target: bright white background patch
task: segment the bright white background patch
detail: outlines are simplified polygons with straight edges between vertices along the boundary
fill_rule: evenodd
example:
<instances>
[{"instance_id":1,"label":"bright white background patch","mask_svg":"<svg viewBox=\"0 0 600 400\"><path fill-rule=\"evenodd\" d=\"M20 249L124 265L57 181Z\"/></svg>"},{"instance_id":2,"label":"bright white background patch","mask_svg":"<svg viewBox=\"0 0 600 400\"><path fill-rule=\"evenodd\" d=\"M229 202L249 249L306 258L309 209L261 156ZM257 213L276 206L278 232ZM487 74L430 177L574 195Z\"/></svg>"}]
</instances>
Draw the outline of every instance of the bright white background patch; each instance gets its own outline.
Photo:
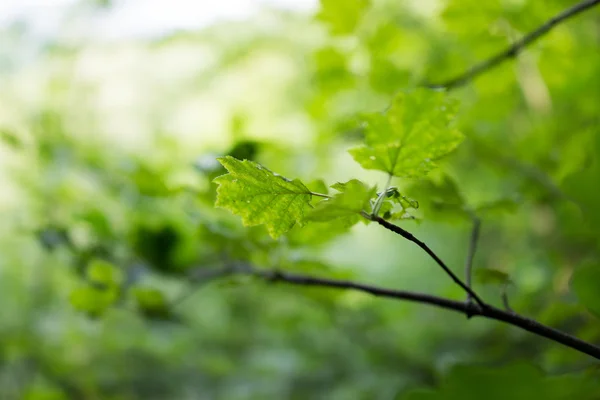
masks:
<instances>
[{"instance_id":1,"label":"bright white background patch","mask_svg":"<svg viewBox=\"0 0 600 400\"><path fill-rule=\"evenodd\" d=\"M97 13L93 28L93 36L108 38L117 38L162 35L178 29L196 29L221 20L233 20L247 18L264 6L269 6L278 8L309 11L317 7L318 0L155 0L126 0L116 2L109 11ZM60 19L68 9L77 4L76 0L0 0L0 28L16 20L24 20L42 30L50 29L60 24ZM83 34L89 35L89 31Z\"/></svg>"}]
</instances>

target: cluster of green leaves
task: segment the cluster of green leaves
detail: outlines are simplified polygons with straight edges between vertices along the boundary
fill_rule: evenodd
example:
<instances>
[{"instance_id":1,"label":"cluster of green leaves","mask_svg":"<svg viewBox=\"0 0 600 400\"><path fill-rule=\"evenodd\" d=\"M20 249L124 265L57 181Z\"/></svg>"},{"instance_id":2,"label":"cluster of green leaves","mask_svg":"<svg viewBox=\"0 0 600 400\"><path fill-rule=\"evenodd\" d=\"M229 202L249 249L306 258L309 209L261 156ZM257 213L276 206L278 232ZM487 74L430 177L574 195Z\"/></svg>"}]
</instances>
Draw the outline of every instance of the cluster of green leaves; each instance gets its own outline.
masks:
<instances>
[{"instance_id":1,"label":"cluster of green leaves","mask_svg":"<svg viewBox=\"0 0 600 400\"><path fill-rule=\"evenodd\" d=\"M338 192L332 195L313 192L298 179L290 180L275 173L255 162L247 160L242 161L229 156L219 160L229 173L214 179L218 185L216 205L241 216L245 226L265 224L271 236L277 238L291 229L295 224L302 225L309 221L328 222L341 222L347 229L364 217L368 222L369 216L383 211L384 218L395 219L406 217L406 209L418 207L418 203L401 195L397 188L386 187L381 193L377 193L377 188L355 179L342 183L336 183L330 187ZM452 125L456 111L456 102L447 98L446 94L423 89L419 89L412 92L399 94L395 97L392 106L384 113L369 114L363 117L365 126L365 144L350 150L350 154L364 169L375 169L387 173L390 177L422 178L435 166L435 162L455 149L464 138ZM314 205L311 199L315 196L325 198ZM392 212L395 205L400 205L400 211Z\"/></svg>"},{"instance_id":2,"label":"cluster of green leaves","mask_svg":"<svg viewBox=\"0 0 600 400\"><path fill-rule=\"evenodd\" d=\"M220 268L232 262L411 289L462 299L464 295L401 240L355 224L376 214L397 224L415 218L423 223L409 226L459 273L472 220L478 217L484 223L473 267L477 292L492 303L500 302L499 285L515 310L592 342L598 342L600 240L597 235L600 144L596 104L600 104L600 65L595 20L588 15L560 26L516 58L449 93L414 88L424 82L442 82L499 50L565 7L564 1L444 1L437 9L420 2L400 4L383 0L323 0L314 21L296 13L272 13L267 20L217 24L199 32L178 34L156 41L91 49L100 72L103 58L119 69L143 53L142 61L117 86L152 102L108 109L102 94L119 74L113 70L85 86L73 81L72 69L78 66L79 49L57 44L35 70L17 67L18 57L4 56L0 71L14 70L0 94L0 163L20 165L6 172L20 193L13 207L3 208L9 191L0 199L0 295L5 311L0 326L0 398L66 399L211 398L237 399L258 398L523 398L537 394L552 399L596 397L598 372L578 353L505 326L470 320L440 311L348 293L267 284L240 277L219 279L220 284L206 285ZM198 103L211 105L180 138L161 131L165 125L177 131ZM138 125L153 132L129 149L114 138L100 139L114 132L127 139ZM194 65L189 54L210 54L211 65ZM378 174L393 181L382 187L371 184ZM314 177L329 177L330 187ZM128 62L118 63L122 50Z\"/></svg>"}]
</instances>

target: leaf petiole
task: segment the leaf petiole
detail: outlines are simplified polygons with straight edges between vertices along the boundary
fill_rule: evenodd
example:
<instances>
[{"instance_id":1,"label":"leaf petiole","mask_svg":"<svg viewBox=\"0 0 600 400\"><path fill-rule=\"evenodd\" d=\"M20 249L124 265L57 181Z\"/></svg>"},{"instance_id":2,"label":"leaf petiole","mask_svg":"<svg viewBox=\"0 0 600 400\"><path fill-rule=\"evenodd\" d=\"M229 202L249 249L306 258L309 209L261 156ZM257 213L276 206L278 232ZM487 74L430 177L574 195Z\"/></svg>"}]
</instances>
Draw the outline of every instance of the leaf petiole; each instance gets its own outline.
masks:
<instances>
[{"instance_id":1,"label":"leaf petiole","mask_svg":"<svg viewBox=\"0 0 600 400\"><path fill-rule=\"evenodd\" d=\"M327 199L331 199L333 197L328 195L315 192L309 192L310 195Z\"/></svg>"},{"instance_id":2,"label":"leaf petiole","mask_svg":"<svg viewBox=\"0 0 600 400\"><path fill-rule=\"evenodd\" d=\"M389 188L391 183L392 175L390 174L389 173L388 177L384 190L379 194L377 199L373 207L372 213L371 215L375 217L377 217L384 200L387 197Z\"/></svg>"}]
</instances>

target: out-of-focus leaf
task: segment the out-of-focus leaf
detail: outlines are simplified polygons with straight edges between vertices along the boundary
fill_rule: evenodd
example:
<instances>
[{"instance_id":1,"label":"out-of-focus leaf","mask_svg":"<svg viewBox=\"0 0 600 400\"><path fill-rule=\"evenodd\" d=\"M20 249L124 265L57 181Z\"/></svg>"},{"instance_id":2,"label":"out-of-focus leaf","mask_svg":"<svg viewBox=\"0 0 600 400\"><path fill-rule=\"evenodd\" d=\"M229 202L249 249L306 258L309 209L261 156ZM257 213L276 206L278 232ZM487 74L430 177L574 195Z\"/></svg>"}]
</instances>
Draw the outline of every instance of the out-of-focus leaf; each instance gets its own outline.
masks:
<instances>
[{"instance_id":1,"label":"out-of-focus leaf","mask_svg":"<svg viewBox=\"0 0 600 400\"><path fill-rule=\"evenodd\" d=\"M518 400L526 400L536 397L552 400L562 400L574 398L585 400L592 400L596 398L596 391L600 386L596 380L585 374L574 374L558 376L544 376L539 369L531 365L522 363L509 365L496 369L484 368L480 366L455 366L443 380L438 390L420 390L410 393L403 398L407 400L475 400L484 399L495 400L503 400L508 398Z\"/></svg>"},{"instance_id":2,"label":"out-of-focus leaf","mask_svg":"<svg viewBox=\"0 0 600 400\"><path fill-rule=\"evenodd\" d=\"M509 198L505 198L503 199L499 199L495 201L487 203L482 204L475 208L475 213L483 215L494 215L515 212L518 207L518 200Z\"/></svg>"},{"instance_id":3,"label":"out-of-focus leaf","mask_svg":"<svg viewBox=\"0 0 600 400\"><path fill-rule=\"evenodd\" d=\"M365 119L366 129L365 144L350 150L350 154L366 169L380 170L394 176L403 177L420 177L436 167L435 161L453 151L462 141L464 137L459 131L450 126L457 109L457 103L449 98L443 93L420 89L410 93L399 94L395 97L389 110L384 114L379 113L367 115Z\"/></svg>"},{"instance_id":4,"label":"out-of-focus leaf","mask_svg":"<svg viewBox=\"0 0 600 400\"><path fill-rule=\"evenodd\" d=\"M344 183L336 183L330 187L340 192L331 198L322 200L316 205L314 209L307 217L307 219L322 222L342 218L346 221L348 226L351 226L360 220L362 211L370 212L370 200L375 194L375 187L370 188L364 183L358 180L354 179Z\"/></svg>"},{"instance_id":5,"label":"out-of-focus leaf","mask_svg":"<svg viewBox=\"0 0 600 400\"><path fill-rule=\"evenodd\" d=\"M254 161L260 149L261 143L256 141L248 140L241 140L236 143L227 153L227 155L240 160L249 160Z\"/></svg>"},{"instance_id":6,"label":"out-of-focus leaf","mask_svg":"<svg viewBox=\"0 0 600 400\"><path fill-rule=\"evenodd\" d=\"M489 268L479 268L474 270L474 274L477 281L482 284L489 284L502 285L510 283L510 278L508 274L504 272L497 269Z\"/></svg>"},{"instance_id":7,"label":"out-of-focus leaf","mask_svg":"<svg viewBox=\"0 0 600 400\"><path fill-rule=\"evenodd\" d=\"M78 287L70 293L70 301L73 307L78 310L84 312L93 317L99 316L115 303L118 297L118 291L115 289L105 289L97 288L89 284Z\"/></svg>"},{"instance_id":8,"label":"out-of-focus leaf","mask_svg":"<svg viewBox=\"0 0 600 400\"><path fill-rule=\"evenodd\" d=\"M90 208L82 211L80 218L88 222L91 226L94 232L97 236L101 238L106 239L111 237L113 233L113 228L107 214L101 210L96 208Z\"/></svg>"},{"instance_id":9,"label":"out-of-focus leaf","mask_svg":"<svg viewBox=\"0 0 600 400\"><path fill-rule=\"evenodd\" d=\"M51 251L55 249L60 246L70 245L70 239L67 230L61 227L47 226L37 231L37 235L38 239L41 244L46 250Z\"/></svg>"},{"instance_id":10,"label":"out-of-focus leaf","mask_svg":"<svg viewBox=\"0 0 600 400\"><path fill-rule=\"evenodd\" d=\"M596 190L589 190L589 188L594 187L600 182L600 162L599 165L589 167L572 174L564 180L563 187L568 196L570 196L580 205L581 210L585 217L583 222L597 227L600 223L600 212L597 206L600 202L600 192Z\"/></svg>"},{"instance_id":11,"label":"out-of-focus leaf","mask_svg":"<svg viewBox=\"0 0 600 400\"><path fill-rule=\"evenodd\" d=\"M53 387L48 385L48 386L37 383L31 387L27 388L25 392L21 398L23 400L68 400L67 395L63 391L58 388Z\"/></svg>"},{"instance_id":12,"label":"out-of-focus leaf","mask_svg":"<svg viewBox=\"0 0 600 400\"><path fill-rule=\"evenodd\" d=\"M133 288L132 292L135 298L137 306L144 315L154 318L169 318L171 314L169 305L162 292L158 289L138 286Z\"/></svg>"},{"instance_id":13,"label":"out-of-focus leaf","mask_svg":"<svg viewBox=\"0 0 600 400\"><path fill-rule=\"evenodd\" d=\"M107 288L119 286L123 280L123 273L114 265L104 260L98 259L94 259L89 264L87 268L87 277L90 282Z\"/></svg>"},{"instance_id":14,"label":"out-of-focus leaf","mask_svg":"<svg viewBox=\"0 0 600 400\"><path fill-rule=\"evenodd\" d=\"M142 224L136 227L132 233L132 243L137 255L159 270L169 270L173 268L172 262L175 251L181 239L180 233L173 225L165 223L157 226L147 225Z\"/></svg>"},{"instance_id":15,"label":"out-of-focus leaf","mask_svg":"<svg viewBox=\"0 0 600 400\"><path fill-rule=\"evenodd\" d=\"M572 278L571 285L572 289L575 293L581 303L588 309L593 312L596 316L600 317L600 265L595 263L588 263L578 267L575 271Z\"/></svg>"},{"instance_id":16,"label":"out-of-focus leaf","mask_svg":"<svg viewBox=\"0 0 600 400\"><path fill-rule=\"evenodd\" d=\"M0 129L0 141L4 142L7 145L14 149L18 149L22 148L23 144L20 138L14 133L8 130L2 129Z\"/></svg>"},{"instance_id":17,"label":"out-of-focus leaf","mask_svg":"<svg viewBox=\"0 0 600 400\"><path fill-rule=\"evenodd\" d=\"M322 246L327 244L336 238L348 232L350 228L354 225L351 218L337 218L337 219L320 222L316 221L311 221L303 226L295 226L288 234L288 240L290 245L295 246Z\"/></svg>"},{"instance_id":18,"label":"out-of-focus leaf","mask_svg":"<svg viewBox=\"0 0 600 400\"><path fill-rule=\"evenodd\" d=\"M333 47L326 47L315 52L314 56L315 70L313 74L313 83L318 86L320 90L327 91L336 91L352 85L354 78L348 67L348 57L341 51Z\"/></svg>"},{"instance_id":19,"label":"out-of-focus leaf","mask_svg":"<svg viewBox=\"0 0 600 400\"><path fill-rule=\"evenodd\" d=\"M302 224L304 219L305 211L312 197L310 190L298 179L290 180L272 172L259 164L248 160L242 161L229 156L218 159L227 170L228 174L218 177L214 180L218 185L216 206L227 209L237 215L241 216L245 226L251 226L265 224L269 233L273 238L277 238L288 231L296 224Z\"/></svg>"},{"instance_id":20,"label":"out-of-focus leaf","mask_svg":"<svg viewBox=\"0 0 600 400\"><path fill-rule=\"evenodd\" d=\"M370 4L370 0L320 0L321 8L318 14L317 18L326 23L334 34L350 34L355 30L361 19L367 10Z\"/></svg>"},{"instance_id":21,"label":"out-of-focus leaf","mask_svg":"<svg viewBox=\"0 0 600 400\"><path fill-rule=\"evenodd\" d=\"M165 182L165 177L148 166L144 165L138 165L132 176L133 181L142 195L157 197L168 196L172 192Z\"/></svg>"}]
</instances>

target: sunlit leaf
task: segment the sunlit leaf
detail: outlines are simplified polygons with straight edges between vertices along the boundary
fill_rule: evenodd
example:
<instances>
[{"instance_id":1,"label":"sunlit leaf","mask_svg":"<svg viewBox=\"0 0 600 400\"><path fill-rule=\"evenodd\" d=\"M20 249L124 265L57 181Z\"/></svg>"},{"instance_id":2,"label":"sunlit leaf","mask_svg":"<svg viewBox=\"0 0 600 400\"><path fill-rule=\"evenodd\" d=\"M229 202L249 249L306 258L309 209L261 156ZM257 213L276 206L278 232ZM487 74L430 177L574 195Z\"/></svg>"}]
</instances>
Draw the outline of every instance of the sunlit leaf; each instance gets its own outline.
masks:
<instances>
[{"instance_id":1,"label":"sunlit leaf","mask_svg":"<svg viewBox=\"0 0 600 400\"><path fill-rule=\"evenodd\" d=\"M70 302L75 309L82 311L92 316L99 316L111 306L114 304L118 297L118 291L113 289L106 290L104 289L94 287L88 284L89 285L84 285L72 291L70 295Z\"/></svg>"},{"instance_id":2,"label":"sunlit leaf","mask_svg":"<svg viewBox=\"0 0 600 400\"><path fill-rule=\"evenodd\" d=\"M342 218L347 222L349 227L360 220L362 211L370 212L370 200L375 194L375 187L370 188L365 184L358 180L354 179L344 183L336 183L331 187L339 192L331 198L322 200L316 205L314 210L308 215L308 219L316 221L327 221Z\"/></svg>"},{"instance_id":3,"label":"sunlit leaf","mask_svg":"<svg viewBox=\"0 0 600 400\"><path fill-rule=\"evenodd\" d=\"M326 23L334 34L348 34L353 32L368 8L370 4L370 0L320 0L321 8L317 18Z\"/></svg>"},{"instance_id":4,"label":"sunlit leaf","mask_svg":"<svg viewBox=\"0 0 600 400\"><path fill-rule=\"evenodd\" d=\"M415 200L401 194L397 187L390 187L385 194L385 199L381 204L379 211L379 215L386 220L415 219L415 217L409 211L419 208L419 203ZM377 197L381 195L381 193L377 193ZM375 201L371 202L375 204Z\"/></svg>"},{"instance_id":5,"label":"sunlit leaf","mask_svg":"<svg viewBox=\"0 0 600 400\"><path fill-rule=\"evenodd\" d=\"M385 113L370 114L365 117L365 144L349 151L357 162L365 168L383 171L391 175L401 177L421 177L436 166L436 161L454 150L462 141L464 137L460 132L451 126L458 104L443 93L421 89L410 93L400 94L396 96L389 110Z\"/></svg>"},{"instance_id":6,"label":"sunlit leaf","mask_svg":"<svg viewBox=\"0 0 600 400\"><path fill-rule=\"evenodd\" d=\"M318 179L311 182L310 182L306 185L309 189L310 191L314 193L318 193L324 195L328 195L329 193L329 189L323 180L319 179ZM314 196L311 200L311 204L313 204L313 205L322 200L322 197Z\"/></svg>"},{"instance_id":7,"label":"sunlit leaf","mask_svg":"<svg viewBox=\"0 0 600 400\"><path fill-rule=\"evenodd\" d=\"M216 206L227 209L237 215L241 216L245 226L251 226L265 224L269 233L273 238L277 238L291 229L295 224L303 222L306 209L312 197L309 189L299 180L290 180L272 172L259 164L248 160L241 161L229 156L218 159L229 173L218 177L213 181L218 184Z\"/></svg>"}]
</instances>

